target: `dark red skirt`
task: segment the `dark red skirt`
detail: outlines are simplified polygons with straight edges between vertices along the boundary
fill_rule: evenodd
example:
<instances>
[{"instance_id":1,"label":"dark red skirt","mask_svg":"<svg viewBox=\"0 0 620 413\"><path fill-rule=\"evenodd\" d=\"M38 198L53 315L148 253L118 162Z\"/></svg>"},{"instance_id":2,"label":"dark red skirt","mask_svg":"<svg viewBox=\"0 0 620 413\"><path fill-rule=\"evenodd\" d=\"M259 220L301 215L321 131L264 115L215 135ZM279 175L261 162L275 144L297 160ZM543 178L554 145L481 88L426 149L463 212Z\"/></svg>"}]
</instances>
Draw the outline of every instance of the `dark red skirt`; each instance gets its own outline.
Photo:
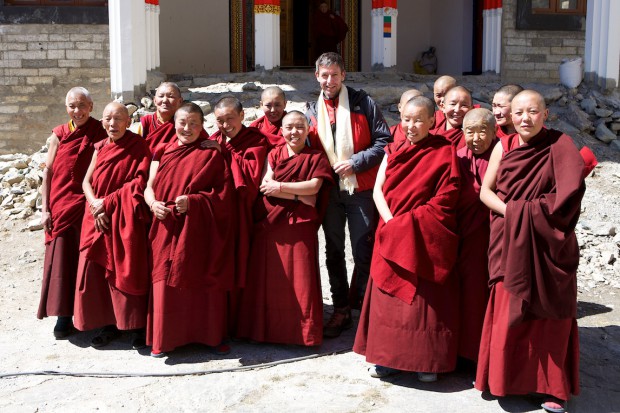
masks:
<instances>
[{"instance_id":1,"label":"dark red skirt","mask_svg":"<svg viewBox=\"0 0 620 413\"><path fill-rule=\"evenodd\" d=\"M318 257L318 238L316 224L308 222L290 225L288 223L255 228L248 268L246 287L241 294L237 333L237 337L263 342L317 346L322 343L323 309Z\"/></svg>"},{"instance_id":2,"label":"dark red skirt","mask_svg":"<svg viewBox=\"0 0 620 413\"><path fill-rule=\"evenodd\" d=\"M438 284L419 278L416 294L411 305L385 293L375 286L371 277L366 291L353 351L366 356L367 362L405 371L435 373L452 372L456 366L458 338L458 279L452 274L444 284Z\"/></svg>"},{"instance_id":3,"label":"dark red skirt","mask_svg":"<svg viewBox=\"0 0 620 413\"><path fill-rule=\"evenodd\" d=\"M191 343L198 343L210 346L216 346L222 343L227 334L227 293L216 289L188 289L171 287L166 285L165 281L160 281L153 284L152 294L149 306L147 333L147 344L152 346L152 352L169 352L180 346Z\"/></svg>"},{"instance_id":4,"label":"dark red skirt","mask_svg":"<svg viewBox=\"0 0 620 413\"><path fill-rule=\"evenodd\" d=\"M106 269L86 258L86 251L82 251L79 256L77 285L75 297L74 326L79 330L85 331L110 325L114 325L120 330L131 330L145 327L146 323L148 304L148 294L142 295L135 295L127 294L115 288L105 279Z\"/></svg>"},{"instance_id":5,"label":"dark red skirt","mask_svg":"<svg viewBox=\"0 0 620 413\"><path fill-rule=\"evenodd\" d=\"M81 219L46 245L45 249L44 268L40 301L37 315L39 319L49 316L73 316L74 298L78 264L81 223Z\"/></svg>"},{"instance_id":6,"label":"dark red skirt","mask_svg":"<svg viewBox=\"0 0 620 413\"><path fill-rule=\"evenodd\" d=\"M555 320L547 319L527 320L512 328L508 328L509 295L505 290L501 281L492 288L483 328L475 386L480 391L488 390L494 395L499 396L535 393L550 395L562 400L568 400L570 394L578 395L579 391L579 348L577 324L575 318Z\"/></svg>"}]
</instances>

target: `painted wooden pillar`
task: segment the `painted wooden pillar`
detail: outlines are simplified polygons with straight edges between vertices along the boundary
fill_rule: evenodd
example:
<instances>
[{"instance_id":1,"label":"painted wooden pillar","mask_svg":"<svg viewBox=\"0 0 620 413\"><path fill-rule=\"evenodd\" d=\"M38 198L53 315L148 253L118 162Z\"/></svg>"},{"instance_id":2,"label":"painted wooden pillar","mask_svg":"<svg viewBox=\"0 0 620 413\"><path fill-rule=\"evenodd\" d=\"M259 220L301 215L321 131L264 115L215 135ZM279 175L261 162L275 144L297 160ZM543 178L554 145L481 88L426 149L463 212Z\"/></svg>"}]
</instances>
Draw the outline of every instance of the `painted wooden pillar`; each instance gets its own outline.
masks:
<instances>
[{"instance_id":1,"label":"painted wooden pillar","mask_svg":"<svg viewBox=\"0 0 620 413\"><path fill-rule=\"evenodd\" d=\"M373 70L379 70L392 67L396 65L397 44L397 18L398 14L397 5L397 0L372 0L371 29L371 61Z\"/></svg>"},{"instance_id":2,"label":"painted wooden pillar","mask_svg":"<svg viewBox=\"0 0 620 413\"><path fill-rule=\"evenodd\" d=\"M269 70L280 66L280 0L254 0L255 29L255 70Z\"/></svg>"},{"instance_id":3,"label":"painted wooden pillar","mask_svg":"<svg viewBox=\"0 0 620 413\"><path fill-rule=\"evenodd\" d=\"M615 0L590 0L587 2L586 23L585 56L585 69L586 79L591 82L595 82L603 88L616 88L620 86L620 27L617 23L620 18L620 2Z\"/></svg>"},{"instance_id":4,"label":"painted wooden pillar","mask_svg":"<svg viewBox=\"0 0 620 413\"><path fill-rule=\"evenodd\" d=\"M501 27L502 15L502 0L484 0L483 11L483 48L482 71L493 71L500 74L501 50L501 41L502 31Z\"/></svg>"},{"instance_id":5,"label":"painted wooden pillar","mask_svg":"<svg viewBox=\"0 0 620 413\"><path fill-rule=\"evenodd\" d=\"M145 93L147 70L145 21L146 17L145 0L111 0L108 2L109 18L111 96L116 99L126 102L133 101Z\"/></svg>"}]
</instances>

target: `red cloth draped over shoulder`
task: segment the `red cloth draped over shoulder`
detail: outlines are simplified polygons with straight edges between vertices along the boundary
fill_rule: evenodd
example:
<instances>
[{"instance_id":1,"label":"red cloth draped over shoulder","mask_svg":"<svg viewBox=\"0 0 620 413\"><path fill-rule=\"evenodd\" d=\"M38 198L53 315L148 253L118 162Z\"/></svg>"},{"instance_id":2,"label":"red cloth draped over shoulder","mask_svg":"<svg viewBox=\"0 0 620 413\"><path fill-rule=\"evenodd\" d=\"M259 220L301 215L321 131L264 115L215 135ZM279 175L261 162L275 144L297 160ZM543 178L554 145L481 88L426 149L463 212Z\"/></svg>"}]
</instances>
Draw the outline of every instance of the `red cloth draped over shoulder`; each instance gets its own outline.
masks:
<instances>
[{"instance_id":1,"label":"red cloth draped over shoulder","mask_svg":"<svg viewBox=\"0 0 620 413\"><path fill-rule=\"evenodd\" d=\"M274 125L268 120L266 116L262 116L250 124L250 126L258 129L267 139L271 148L281 144L285 143L281 130L282 123L282 119ZM283 116L285 116L287 112L285 110Z\"/></svg>"},{"instance_id":2,"label":"red cloth draped over shoulder","mask_svg":"<svg viewBox=\"0 0 620 413\"><path fill-rule=\"evenodd\" d=\"M451 142L456 148L458 150L466 146L466 145L462 128L454 128L447 130L446 127L446 122L444 122L442 126L433 128L429 133L442 136Z\"/></svg>"},{"instance_id":3,"label":"red cloth draped over shoulder","mask_svg":"<svg viewBox=\"0 0 620 413\"><path fill-rule=\"evenodd\" d=\"M387 159L386 179L383 188L384 197L394 217L386 224L380 220L375 239L375 250L371 266L371 276L380 289L400 299L406 303L411 304L415 295L418 277L438 283L443 283L451 273L457 255L458 237L455 232L456 228L455 210L459 187L459 174L455 148L441 137L430 135L419 143L411 145L407 142L391 143L386 147Z\"/></svg>"},{"instance_id":4,"label":"red cloth draped over shoulder","mask_svg":"<svg viewBox=\"0 0 620 413\"><path fill-rule=\"evenodd\" d=\"M147 229L150 218L147 207L143 200L143 193L147 183L151 154L149 147L141 137L133 132L127 131L123 137L114 142L106 140L96 145L97 153L97 160L91 183L95 197L104 199L104 211L110 220L110 229L104 233L95 231L94 219L87 206L82 227L80 251L88 250L87 258L105 268L107 281L122 292L134 295L142 295L148 293L150 286L148 268Z\"/></svg>"},{"instance_id":5,"label":"red cloth draped over shoulder","mask_svg":"<svg viewBox=\"0 0 620 413\"><path fill-rule=\"evenodd\" d=\"M166 122L162 123L157 119L157 113L151 114L139 118L142 125L142 135L149 145L151 152L155 153L157 147L163 144L167 144L175 140L176 132L174 118Z\"/></svg>"},{"instance_id":6,"label":"red cloth draped over shoulder","mask_svg":"<svg viewBox=\"0 0 620 413\"><path fill-rule=\"evenodd\" d=\"M392 134L393 142L396 144L407 139L402 128L402 127L401 123L398 123L390 128L391 136Z\"/></svg>"},{"instance_id":7,"label":"red cloth draped over shoulder","mask_svg":"<svg viewBox=\"0 0 620 413\"><path fill-rule=\"evenodd\" d=\"M236 257L237 261L236 270L236 286L244 287L247 268L247 259L249 255L250 239L252 224L252 207L258 195L261 178L269 146L267 139L258 129L251 127L243 127L236 137L227 142L225 137L218 131L209 138L215 140L222 146L222 154L226 160L231 172L236 193L238 214L237 227Z\"/></svg>"},{"instance_id":8,"label":"red cloth draped over shoulder","mask_svg":"<svg viewBox=\"0 0 620 413\"><path fill-rule=\"evenodd\" d=\"M45 243L47 244L72 226L77 220L81 221L84 213L84 205L85 199L82 187L82 183L87 171L94 152L94 145L106 137L106 132L100 121L90 117L84 125L74 129L71 121L66 124L60 125L53 129L53 133L58 137L59 143L55 158L51 170L51 176L49 198L49 207L53 226L51 233L45 232Z\"/></svg>"},{"instance_id":9,"label":"red cloth draped over shoulder","mask_svg":"<svg viewBox=\"0 0 620 413\"><path fill-rule=\"evenodd\" d=\"M216 149L200 147L207 136L203 135L193 143L179 146L176 141L157 151L154 158L160 162L153 185L155 199L166 203L173 202L178 196L187 195L189 199L189 209L185 214L171 213L162 221L154 218L149 236L153 258L152 283L164 280L168 286L180 288L218 288L225 291L232 287L234 268L234 204L232 180L223 156Z\"/></svg>"},{"instance_id":10,"label":"red cloth draped over shoulder","mask_svg":"<svg viewBox=\"0 0 620 413\"><path fill-rule=\"evenodd\" d=\"M585 191L583 174L584 163L571 138L558 131L544 129L528 142L505 153L498 170L496 188L498 196L507 204L505 218L492 213L491 222L491 238L489 252L489 267L491 283L502 280L511 300L509 321L512 326L526 318L573 319L576 315L576 274L579 258L579 250L574 229L579 217L581 200Z\"/></svg>"},{"instance_id":11,"label":"red cloth draped over shoulder","mask_svg":"<svg viewBox=\"0 0 620 413\"><path fill-rule=\"evenodd\" d=\"M441 111L443 110L436 110L434 114L434 117L435 121L433 127L434 130L436 130L444 127L446 121L445 114Z\"/></svg>"},{"instance_id":12,"label":"red cloth draped over shoulder","mask_svg":"<svg viewBox=\"0 0 620 413\"><path fill-rule=\"evenodd\" d=\"M313 222L320 226L327 201L326 197L333 182L332 170L328 160L323 151L306 147L298 154L289 157L287 144L277 146L271 151L268 157L268 161L273 171L273 179L279 182L300 182L316 178L324 179L317 198L317 203L314 208L301 202L274 197L261 197L261 202L256 202L254 210L254 222L265 220L269 223L284 222L291 224L306 222Z\"/></svg>"}]
</instances>

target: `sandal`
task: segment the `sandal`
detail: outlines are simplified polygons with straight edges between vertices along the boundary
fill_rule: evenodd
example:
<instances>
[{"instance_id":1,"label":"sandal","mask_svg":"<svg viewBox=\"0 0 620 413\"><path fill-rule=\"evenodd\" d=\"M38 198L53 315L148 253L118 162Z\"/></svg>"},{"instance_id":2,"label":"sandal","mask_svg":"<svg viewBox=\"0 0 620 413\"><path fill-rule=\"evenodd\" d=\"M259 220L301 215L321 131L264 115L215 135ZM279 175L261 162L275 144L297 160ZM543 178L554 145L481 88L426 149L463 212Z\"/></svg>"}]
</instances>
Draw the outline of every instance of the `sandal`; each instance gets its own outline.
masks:
<instances>
[{"instance_id":1,"label":"sandal","mask_svg":"<svg viewBox=\"0 0 620 413\"><path fill-rule=\"evenodd\" d=\"M133 350L138 350L146 348L146 334L144 330L145 329L141 329L134 331L132 334L132 342L131 342Z\"/></svg>"},{"instance_id":2,"label":"sandal","mask_svg":"<svg viewBox=\"0 0 620 413\"><path fill-rule=\"evenodd\" d=\"M98 348L103 347L109 344L113 340L120 336L120 331L114 326L107 326L102 329L100 333L91 340L91 347Z\"/></svg>"},{"instance_id":3,"label":"sandal","mask_svg":"<svg viewBox=\"0 0 620 413\"><path fill-rule=\"evenodd\" d=\"M566 411L564 406L565 402L556 398L552 397L550 397L545 399L545 400L541 405L541 406L546 412L557 413L565 413Z\"/></svg>"}]
</instances>

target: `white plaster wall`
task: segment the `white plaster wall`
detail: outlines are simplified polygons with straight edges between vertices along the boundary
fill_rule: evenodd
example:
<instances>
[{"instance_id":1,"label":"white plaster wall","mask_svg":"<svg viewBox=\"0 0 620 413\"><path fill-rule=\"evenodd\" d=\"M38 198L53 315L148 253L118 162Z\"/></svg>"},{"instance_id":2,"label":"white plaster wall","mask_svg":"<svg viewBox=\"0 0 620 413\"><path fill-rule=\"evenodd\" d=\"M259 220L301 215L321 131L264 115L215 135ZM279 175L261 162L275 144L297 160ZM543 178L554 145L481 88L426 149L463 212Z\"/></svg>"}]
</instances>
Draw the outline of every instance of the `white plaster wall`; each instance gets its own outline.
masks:
<instances>
[{"instance_id":1,"label":"white plaster wall","mask_svg":"<svg viewBox=\"0 0 620 413\"><path fill-rule=\"evenodd\" d=\"M437 48L438 66L438 74L461 75L463 71L471 70L472 14L472 0L428 0L432 4L430 20L431 24L431 43Z\"/></svg>"},{"instance_id":2,"label":"white plaster wall","mask_svg":"<svg viewBox=\"0 0 620 413\"><path fill-rule=\"evenodd\" d=\"M360 71L371 71L371 15L372 5L371 0L361 0L361 30L360 35L361 39L360 62Z\"/></svg>"},{"instance_id":3,"label":"white plaster wall","mask_svg":"<svg viewBox=\"0 0 620 413\"><path fill-rule=\"evenodd\" d=\"M402 0L398 2L398 22L397 66L397 70L404 72L413 72L413 62L418 58L419 54L434 45L431 40L431 4L434 2L430 0L416 1L404 1Z\"/></svg>"},{"instance_id":4,"label":"white plaster wall","mask_svg":"<svg viewBox=\"0 0 620 413\"><path fill-rule=\"evenodd\" d=\"M161 11L160 18L160 70L165 74L188 73L230 73L229 30L230 32L229 1L164 0L160 0Z\"/></svg>"}]
</instances>

